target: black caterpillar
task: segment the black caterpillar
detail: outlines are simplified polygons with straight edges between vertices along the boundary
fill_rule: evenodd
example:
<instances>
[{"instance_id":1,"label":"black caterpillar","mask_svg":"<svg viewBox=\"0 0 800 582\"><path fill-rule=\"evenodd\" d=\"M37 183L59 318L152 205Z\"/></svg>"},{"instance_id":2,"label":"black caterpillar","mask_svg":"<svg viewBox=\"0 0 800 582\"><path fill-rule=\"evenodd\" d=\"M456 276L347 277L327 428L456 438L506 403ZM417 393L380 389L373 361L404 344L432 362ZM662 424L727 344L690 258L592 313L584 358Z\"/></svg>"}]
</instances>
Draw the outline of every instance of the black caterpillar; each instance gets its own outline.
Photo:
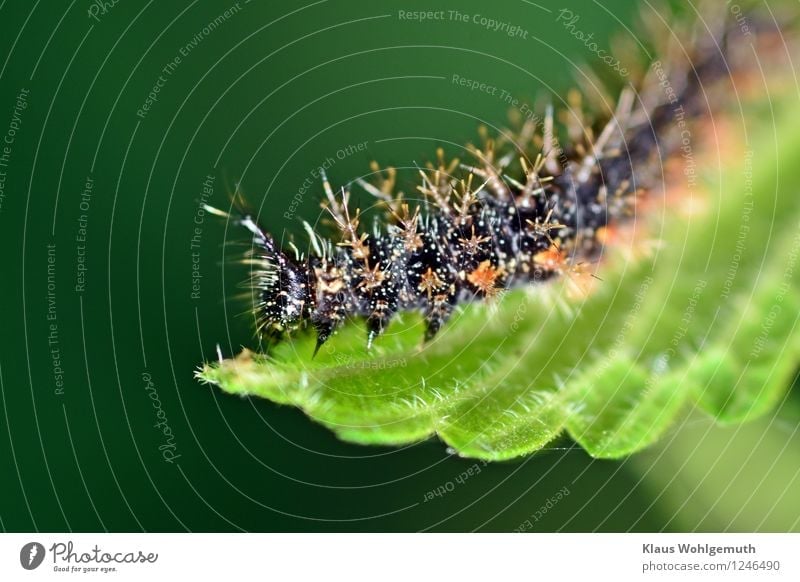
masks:
<instances>
[{"instance_id":1,"label":"black caterpillar","mask_svg":"<svg viewBox=\"0 0 800 582\"><path fill-rule=\"evenodd\" d=\"M311 253L305 258L296 249L289 255L248 214L232 218L254 234L254 277L258 330L270 343L310 323L317 332L317 352L347 317L358 316L366 319L368 349L398 311L421 310L425 320L425 342L433 338L460 304L490 298L507 289L545 281L579 268L580 263L595 261L602 253L605 229L634 216L637 199L661 183L661 161L680 150L682 121L708 112L709 84L730 74L727 48L736 30L724 29L716 42L695 43L684 67L671 63L669 75L660 67L651 67L638 92L630 87L622 89L614 115L603 124L587 125L580 116L581 105L573 94L573 116L564 124L570 145L559 146L552 107L546 110L540 134L534 120L523 125L516 143L505 154L489 139L483 148L471 148L477 163L471 166L446 163L441 152L438 166L420 172L425 203L414 208L393 193L395 171L380 172L378 184L359 183L386 205L389 223L368 234L360 231L361 213L348 208L349 192L343 189L337 199L325 178L326 207L340 233L339 242L323 239L308 226ZM531 143L540 152L531 163L523 150ZM521 160L517 177L507 174L516 156ZM460 179L452 175L459 167L466 171Z\"/></svg>"}]
</instances>

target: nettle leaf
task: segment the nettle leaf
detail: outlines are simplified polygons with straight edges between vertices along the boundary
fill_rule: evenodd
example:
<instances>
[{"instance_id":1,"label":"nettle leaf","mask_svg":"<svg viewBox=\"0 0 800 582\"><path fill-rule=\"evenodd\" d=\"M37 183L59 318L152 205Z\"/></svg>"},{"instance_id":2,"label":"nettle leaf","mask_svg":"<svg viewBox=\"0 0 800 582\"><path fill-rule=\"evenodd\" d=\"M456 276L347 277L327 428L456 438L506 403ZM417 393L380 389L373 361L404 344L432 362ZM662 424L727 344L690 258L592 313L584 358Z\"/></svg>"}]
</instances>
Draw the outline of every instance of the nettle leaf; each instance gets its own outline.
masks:
<instances>
[{"instance_id":1,"label":"nettle leaf","mask_svg":"<svg viewBox=\"0 0 800 582\"><path fill-rule=\"evenodd\" d=\"M750 420L770 410L791 384L800 351L800 263L800 197L796 189L800 181L798 113L787 111L750 151L735 154L728 170L710 180L706 188L651 202L635 225L663 241L649 253L641 253L642 242L612 251L597 273L602 279L588 297L570 300L571 281L507 293L492 305L473 305L461 310L431 344L422 346L422 319L410 313L392 324L370 353L366 352L364 323L351 321L312 359L314 334L301 335L279 346L270 357L246 351L235 358L205 365L197 376L231 394L257 396L299 408L345 440L365 444L401 445L437 435L460 455L490 460L508 459L540 450L565 432L595 458L620 458L643 448L657 440L688 404L694 403L722 424ZM705 210L693 213L680 210L705 204Z\"/></svg>"}]
</instances>

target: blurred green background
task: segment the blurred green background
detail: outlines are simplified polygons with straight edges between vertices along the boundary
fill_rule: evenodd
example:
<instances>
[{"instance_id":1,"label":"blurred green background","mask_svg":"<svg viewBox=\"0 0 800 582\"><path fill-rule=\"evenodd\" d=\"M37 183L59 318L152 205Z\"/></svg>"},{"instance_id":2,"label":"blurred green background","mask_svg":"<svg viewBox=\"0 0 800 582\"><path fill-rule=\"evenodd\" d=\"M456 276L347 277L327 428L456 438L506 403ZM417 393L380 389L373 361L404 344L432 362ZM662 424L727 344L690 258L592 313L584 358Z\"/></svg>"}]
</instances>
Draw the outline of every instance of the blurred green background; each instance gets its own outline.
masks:
<instances>
[{"instance_id":1,"label":"blurred green background","mask_svg":"<svg viewBox=\"0 0 800 582\"><path fill-rule=\"evenodd\" d=\"M368 172L370 160L401 167L400 180L411 182L415 165L431 160L438 145L457 156L463 143L477 139L477 126L502 127L509 119L502 91L533 107L543 95L558 104L591 54L555 20L562 7L581 17L579 26L607 48L610 34L632 25L637 2L573 0L557 7L543 2L354 2L332 0L309 3L221 2L26 2L0 2L0 131L17 124L7 160L0 218L2 244L0 386L0 528L6 531L236 531L514 531L588 531L797 530L800 511L797 389L774 417L737 428L714 428L707 419L691 414L656 447L622 462L595 461L565 440L551 450L520 461L487 465L453 457L436 440L397 450L346 445L296 411L266 402L228 397L193 380L200 362L256 344L244 303L234 299L247 268L232 263L245 247L222 244L247 238L197 210L200 199L224 208L237 184L274 234L300 233L299 216L312 222L320 216L321 183L311 170L326 163L331 181L340 185ZM472 21L477 14L520 27L513 37ZM417 22L400 17L400 11L444 11L444 20ZM453 83L453 74L499 88L494 95ZM452 9L467 16L467 23L449 16ZM17 100L26 89L25 109Z\"/></svg>"}]
</instances>

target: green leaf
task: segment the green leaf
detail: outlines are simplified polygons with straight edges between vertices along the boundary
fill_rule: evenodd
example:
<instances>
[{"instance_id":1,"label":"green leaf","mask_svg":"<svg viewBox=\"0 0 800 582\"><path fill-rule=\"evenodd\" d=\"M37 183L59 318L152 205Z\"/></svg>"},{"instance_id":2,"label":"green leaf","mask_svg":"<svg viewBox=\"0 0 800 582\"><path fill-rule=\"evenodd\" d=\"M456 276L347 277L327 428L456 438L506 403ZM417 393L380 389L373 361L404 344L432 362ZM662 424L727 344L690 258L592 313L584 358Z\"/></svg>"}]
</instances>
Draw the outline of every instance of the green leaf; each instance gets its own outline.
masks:
<instances>
[{"instance_id":1,"label":"green leaf","mask_svg":"<svg viewBox=\"0 0 800 582\"><path fill-rule=\"evenodd\" d=\"M401 445L437 435L460 455L499 461L541 450L565 432L593 456L618 459L656 441L692 400L721 424L750 420L770 411L790 384L800 350L798 319L800 312L800 200L796 188L800 181L798 113L788 111L775 126L776 136L768 131L744 158L710 180L710 200L688 191L710 206L704 214L679 212L686 199L665 198L665 205L651 204L648 232L663 233L662 242L648 257L632 257L622 249L608 256L595 292L579 301L569 299L570 279L544 287L507 293L493 305L475 305L462 309L431 344L422 346L422 320L412 313L393 323L370 354L366 352L363 324L350 322L312 359L315 338L304 333L279 346L270 358L246 351L236 358L205 365L197 376L232 394L260 397L299 408L346 440L357 443Z\"/></svg>"}]
</instances>

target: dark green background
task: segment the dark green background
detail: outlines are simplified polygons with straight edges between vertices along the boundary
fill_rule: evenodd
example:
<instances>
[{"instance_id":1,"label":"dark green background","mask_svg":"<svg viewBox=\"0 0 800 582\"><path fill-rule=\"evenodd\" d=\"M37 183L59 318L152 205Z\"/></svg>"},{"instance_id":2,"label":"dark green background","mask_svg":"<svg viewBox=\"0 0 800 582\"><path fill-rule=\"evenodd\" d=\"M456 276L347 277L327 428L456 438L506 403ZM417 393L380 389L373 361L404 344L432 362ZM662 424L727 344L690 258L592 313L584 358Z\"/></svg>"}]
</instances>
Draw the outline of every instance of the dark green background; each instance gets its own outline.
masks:
<instances>
[{"instance_id":1,"label":"dark green background","mask_svg":"<svg viewBox=\"0 0 800 582\"><path fill-rule=\"evenodd\" d=\"M555 11L566 6L581 16L580 26L607 47L609 33L632 23L635 3L574 0L545 9L524 1L482 2L240 2L241 10L200 42L169 77L144 120L136 114L167 63L205 26L232 5L228 2L119 2L96 22L87 15L91 2L27 2L11 0L0 3L0 131L5 131L20 89L29 89L29 102L13 147L0 219L3 264L0 294L2 416L0 420L0 528L9 531L52 530L172 531L197 530L339 531L516 529L563 486L571 492L533 525L536 531L735 529L790 529L798 526L778 495L796 482L795 420L710 432L707 421L692 420L657 447L624 462L595 461L565 440L552 450L524 460L487 466L439 499L423 502L427 492L453 481L475 463L450 456L436 440L397 450L346 445L295 410L228 396L195 382L192 372L220 346L226 356L254 343L245 304L232 298L247 269L232 263L244 247L222 245L224 240L247 241L243 233L225 232L224 221L206 219L202 226L200 299L193 299L190 239L205 176L216 176L212 204L224 207L237 183L273 233L299 233L299 222L282 216L311 169L349 145L368 141L367 150L336 161L329 174L337 185L367 172L371 159L403 168L401 179L410 180L414 164L431 160L437 144L458 155L459 145L476 138L477 125L500 126L507 122L508 106L498 98L452 84L453 73L498 86L532 105L543 95L558 103L581 65L594 57L555 21ZM456 9L518 24L529 31L528 39L511 38L470 23L399 21L397 10ZM56 244L56 307L66 390L56 395L48 343L47 244ZM95 181L88 216L86 291L75 292L80 195L88 175ZM151 374L181 456L172 465L162 459L154 407L144 388L143 373ZM297 212L312 221L318 217L321 186L317 180ZM733 438L740 452L715 470L705 459L716 459ZM758 469L736 462L752 458L776 461ZM720 506L716 493L729 483L737 483Z\"/></svg>"}]
</instances>

